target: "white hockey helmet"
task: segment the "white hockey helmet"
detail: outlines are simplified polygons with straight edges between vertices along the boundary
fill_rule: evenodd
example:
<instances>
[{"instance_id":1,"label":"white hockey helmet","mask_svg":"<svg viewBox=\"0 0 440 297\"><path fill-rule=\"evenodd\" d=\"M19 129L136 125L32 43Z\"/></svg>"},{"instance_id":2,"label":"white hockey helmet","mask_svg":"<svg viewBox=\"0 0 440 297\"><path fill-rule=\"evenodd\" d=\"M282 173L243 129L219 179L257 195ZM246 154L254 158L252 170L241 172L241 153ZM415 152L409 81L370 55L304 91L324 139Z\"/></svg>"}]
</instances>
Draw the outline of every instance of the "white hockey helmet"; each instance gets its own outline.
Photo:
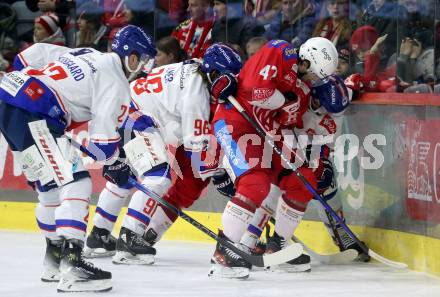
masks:
<instances>
[{"instance_id":1,"label":"white hockey helmet","mask_svg":"<svg viewBox=\"0 0 440 297\"><path fill-rule=\"evenodd\" d=\"M329 40L325 38L321 37L316 37L308 39L304 44L300 45L299 56L302 60L308 60L310 63L310 71L317 75L319 78L324 78L332 74L336 71L338 64L338 53L333 43Z\"/></svg>"}]
</instances>

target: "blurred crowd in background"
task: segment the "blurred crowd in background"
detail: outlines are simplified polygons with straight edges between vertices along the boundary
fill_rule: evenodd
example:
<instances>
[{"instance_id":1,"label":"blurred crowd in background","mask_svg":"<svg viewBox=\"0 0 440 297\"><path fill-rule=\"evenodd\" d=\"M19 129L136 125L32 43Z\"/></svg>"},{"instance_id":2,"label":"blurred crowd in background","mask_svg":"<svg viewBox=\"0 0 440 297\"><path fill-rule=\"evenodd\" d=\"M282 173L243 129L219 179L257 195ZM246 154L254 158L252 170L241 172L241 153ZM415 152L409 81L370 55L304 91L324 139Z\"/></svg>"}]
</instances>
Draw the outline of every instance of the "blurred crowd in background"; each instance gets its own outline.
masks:
<instances>
[{"instance_id":1,"label":"blurred crowd in background","mask_svg":"<svg viewBox=\"0 0 440 297\"><path fill-rule=\"evenodd\" d=\"M310 37L319 36L327 38L334 43L339 53L339 66L337 71L340 76L347 78L362 92L440 93L440 0L249 0L239 1L229 0L103 0L33 0L19 1L3 0L0 4L0 71L11 71L12 60L18 52L36 42L42 42L73 47L92 47L107 52L117 30L128 23L140 26L154 37L158 51L157 66L181 61L187 58L200 58L208 46L215 42L226 42L233 46L245 60L259 49L268 39L283 39L298 47Z\"/></svg>"}]
</instances>

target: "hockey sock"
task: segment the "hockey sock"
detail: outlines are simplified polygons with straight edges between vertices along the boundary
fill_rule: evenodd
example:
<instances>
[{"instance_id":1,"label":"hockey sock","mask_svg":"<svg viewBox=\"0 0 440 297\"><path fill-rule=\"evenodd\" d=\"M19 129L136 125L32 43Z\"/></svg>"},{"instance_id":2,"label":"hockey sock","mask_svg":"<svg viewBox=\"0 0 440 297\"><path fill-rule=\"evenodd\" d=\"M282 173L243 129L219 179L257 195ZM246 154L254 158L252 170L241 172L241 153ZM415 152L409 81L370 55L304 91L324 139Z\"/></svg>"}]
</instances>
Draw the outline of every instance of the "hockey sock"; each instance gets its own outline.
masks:
<instances>
[{"instance_id":1,"label":"hockey sock","mask_svg":"<svg viewBox=\"0 0 440 297\"><path fill-rule=\"evenodd\" d=\"M109 182L107 182L105 187L100 194L96 209L96 212L94 217L93 222L96 227L106 229L111 233L118 216L124 204L126 196L127 198L132 190L120 188L116 185Z\"/></svg>"},{"instance_id":2,"label":"hockey sock","mask_svg":"<svg viewBox=\"0 0 440 297\"><path fill-rule=\"evenodd\" d=\"M92 183L90 178L82 178L82 179L72 182L61 187L60 192L61 205L56 209L55 214L57 234L67 239L75 239L82 242L85 238L86 231L89 213L89 203L92 190Z\"/></svg>"},{"instance_id":3,"label":"hockey sock","mask_svg":"<svg viewBox=\"0 0 440 297\"><path fill-rule=\"evenodd\" d=\"M241 238L246 230L254 214L256 207L252 202L252 201L237 193L227 204L222 217L223 231L224 235L234 242L239 242Z\"/></svg>"},{"instance_id":4,"label":"hockey sock","mask_svg":"<svg viewBox=\"0 0 440 297\"><path fill-rule=\"evenodd\" d=\"M57 188L46 192L42 192L38 191L38 196L39 202L36 207L35 212L37 223L43 235L51 240L60 240L60 238L56 232L55 213L56 207L60 206L59 193L59 189Z\"/></svg>"},{"instance_id":5,"label":"hockey sock","mask_svg":"<svg viewBox=\"0 0 440 297\"><path fill-rule=\"evenodd\" d=\"M279 201L277 208L276 215L275 231L277 234L285 239L287 243L290 243L290 238L293 234L298 225L301 221L305 211L303 211L296 209L294 204L283 196Z\"/></svg>"},{"instance_id":6,"label":"hockey sock","mask_svg":"<svg viewBox=\"0 0 440 297\"><path fill-rule=\"evenodd\" d=\"M124 219L122 226L140 235L144 233L146 226L150 223L151 217L154 213L158 205L155 200L144 193L140 191L136 191L133 195L129 204L127 214ZM163 196L171 185L171 182L169 178L160 176L146 176L142 182L143 185L160 196Z\"/></svg>"},{"instance_id":7,"label":"hockey sock","mask_svg":"<svg viewBox=\"0 0 440 297\"><path fill-rule=\"evenodd\" d=\"M279 187L272 184L271 189L267 197L263 201L260 207L256 211L252 219L240 241L240 243L245 245L251 249L254 249L261 234L268 221L271 217L275 211L277 204L278 199L280 198L281 194Z\"/></svg>"},{"instance_id":8,"label":"hockey sock","mask_svg":"<svg viewBox=\"0 0 440 297\"><path fill-rule=\"evenodd\" d=\"M145 232L144 238L151 244L153 244L159 241L163 235L172 225L178 218L177 214L174 213L159 205L151 218L150 224L148 226Z\"/></svg>"}]
</instances>

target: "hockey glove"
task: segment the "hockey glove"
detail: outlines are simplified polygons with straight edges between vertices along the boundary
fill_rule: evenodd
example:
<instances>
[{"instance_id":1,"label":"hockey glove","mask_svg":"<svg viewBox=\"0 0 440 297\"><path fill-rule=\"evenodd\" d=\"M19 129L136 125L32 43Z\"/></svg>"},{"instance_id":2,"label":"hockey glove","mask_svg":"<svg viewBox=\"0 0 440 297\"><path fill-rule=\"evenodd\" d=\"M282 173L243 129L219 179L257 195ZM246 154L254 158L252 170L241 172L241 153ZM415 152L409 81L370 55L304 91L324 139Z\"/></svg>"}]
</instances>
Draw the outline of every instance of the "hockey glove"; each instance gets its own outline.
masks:
<instances>
[{"instance_id":1,"label":"hockey glove","mask_svg":"<svg viewBox=\"0 0 440 297\"><path fill-rule=\"evenodd\" d=\"M325 192L328 188L332 186L334 173L332 163L327 159L321 159L322 172L319 178L318 177L317 186L318 192L321 193Z\"/></svg>"},{"instance_id":2,"label":"hockey glove","mask_svg":"<svg viewBox=\"0 0 440 297\"><path fill-rule=\"evenodd\" d=\"M213 184L219 193L227 197L232 198L235 194L235 189L234 184L231 179L229 175L224 171L222 174L213 176L212 179Z\"/></svg>"},{"instance_id":3,"label":"hockey glove","mask_svg":"<svg viewBox=\"0 0 440 297\"><path fill-rule=\"evenodd\" d=\"M282 106L279 111L276 119L279 124L284 127L294 128L295 127L299 128L303 128L302 114L303 114L300 110L300 104L299 100L295 100L287 103Z\"/></svg>"},{"instance_id":4,"label":"hockey glove","mask_svg":"<svg viewBox=\"0 0 440 297\"><path fill-rule=\"evenodd\" d=\"M352 100L354 100L358 99L360 95L364 88L363 78L361 74L357 73L351 75L344 80L344 82L347 88L351 89L353 91Z\"/></svg>"},{"instance_id":5,"label":"hockey glove","mask_svg":"<svg viewBox=\"0 0 440 297\"><path fill-rule=\"evenodd\" d=\"M116 160L113 164L109 165L104 165L102 174L105 179L112 183L118 185L116 186L122 187L126 186L128 183L129 178L133 175L129 166L124 162L122 162L118 160Z\"/></svg>"},{"instance_id":6,"label":"hockey glove","mask_svg":"<svg viewBox=\"0 0 440 297\"><path fill-rule=\"evenodd\" d=\"M237 91L237 86L238 82L234 74L226 72L218 76L213 82L211 88L211 94L216 102L223 103L227 101L229 96L235 96Z\"/></svg>"}]
</instances>

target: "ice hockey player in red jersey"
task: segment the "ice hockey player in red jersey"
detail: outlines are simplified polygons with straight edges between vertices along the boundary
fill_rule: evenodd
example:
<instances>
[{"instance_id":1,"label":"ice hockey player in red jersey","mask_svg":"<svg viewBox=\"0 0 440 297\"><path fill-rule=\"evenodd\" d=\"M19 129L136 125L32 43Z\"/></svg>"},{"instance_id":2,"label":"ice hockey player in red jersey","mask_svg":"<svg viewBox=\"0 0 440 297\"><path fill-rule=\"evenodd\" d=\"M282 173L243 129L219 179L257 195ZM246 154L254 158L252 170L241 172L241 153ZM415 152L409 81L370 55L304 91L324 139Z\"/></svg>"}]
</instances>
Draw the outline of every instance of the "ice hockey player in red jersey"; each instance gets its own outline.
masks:
<instances>
[{"instance_id":1,"label":"ice hockey player in red jersey","mask_svg":"<svg viewBox=\"0 0 440 297\"><path fill-rule=\"evenodd\" d=\"M278 250L285 247L302 217L312 195L292 173L284 169L278 156L265 149L264 141L242 115L229 104L223 104L219 108L213 120L214 133L228 160L227 164L235 179L236 193L228 203L222 217L223 230L220 236L224 236L235 242L246 251L251 249L240 241L255 213L275 185L285 192L280 199L276 212L276 222L275 230L279 237ZM237 99L251 116L281 145L281 129L303 128L302 117L309 105L310 97L310 87L298 78L299 73L312 72L318 81L333 73L337 66L337 51L331 43L320 37L304 46L299 55L288 42L280 40L271 40L247 61L238 77L238 86ZM215 262L209 275L236 278L248 277L250 265L236 254L218 243L212 260ZM313 169L303 165L299 170L314 187L318 184Z\"/></svg>"}]
</instances>

